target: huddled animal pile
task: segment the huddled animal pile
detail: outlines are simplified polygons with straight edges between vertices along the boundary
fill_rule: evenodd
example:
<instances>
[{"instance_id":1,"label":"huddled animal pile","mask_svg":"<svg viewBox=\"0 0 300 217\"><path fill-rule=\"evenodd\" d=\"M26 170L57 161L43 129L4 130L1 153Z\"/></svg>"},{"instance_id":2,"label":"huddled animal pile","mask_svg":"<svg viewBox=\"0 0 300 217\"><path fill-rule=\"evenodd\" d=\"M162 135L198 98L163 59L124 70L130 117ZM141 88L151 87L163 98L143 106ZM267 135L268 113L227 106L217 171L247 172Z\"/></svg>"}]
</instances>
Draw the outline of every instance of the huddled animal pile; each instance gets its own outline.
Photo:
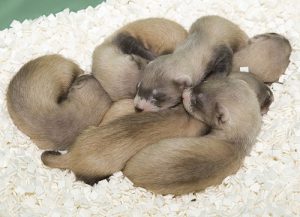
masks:
<instances>
[{"instance_id":1,"label":"huddled animal pile","mask_svg":"<svg viewBox=\"0 0 300 217\"><path fill-rule=\"evenodd\" d=\"M56 54L43 56L30 61L23 66L10 82L7 93L7 105L10 116L17 127L31 138L40 149L47 149L41 156L43 163L49 167L73 170L78 179L92 185L120 170L137 186L143 187L156 193L178 195L202 190L209 186L220 184L224 178L236 172L241 166L246 155L251 151L261 127L261 116L266 113L273 100L273 95L266 83L276 82L288 67L291 47L287 38L275 33L266 33L249 38L237 25L226 19L218 16L204 16L195 21L188 32L181 26L173 21L161 18L148 18L129 23L114 33L95 49L93 54L92 73L87 75L72 61ZM64 155L59 150L68 150Z\"/></svg>"}]
</instances>

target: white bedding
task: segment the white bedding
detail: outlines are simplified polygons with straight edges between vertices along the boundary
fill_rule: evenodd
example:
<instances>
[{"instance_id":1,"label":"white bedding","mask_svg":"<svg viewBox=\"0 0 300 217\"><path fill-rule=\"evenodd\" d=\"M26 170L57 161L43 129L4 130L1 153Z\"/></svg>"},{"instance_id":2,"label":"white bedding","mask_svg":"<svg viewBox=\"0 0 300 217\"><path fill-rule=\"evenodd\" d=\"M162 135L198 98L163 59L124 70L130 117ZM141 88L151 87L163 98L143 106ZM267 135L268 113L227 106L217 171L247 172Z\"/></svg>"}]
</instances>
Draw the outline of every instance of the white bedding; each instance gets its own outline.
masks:
<instances>
[{"instance_id":1,"label":"white bedding","mask_svg":"<svg viewBox=\"0 0 300 217\"><path fill-rule=\"evenodd\" d=\"M271 0L238 1L222 0L154 0L110 0L94 8L90 8L74 13L67 10L57 14L21 23L14 20L10 28L0 32L0 216L26 216L30 217L41 216L57 217L64 216L192 216L300 216L300 70L300 0L289 1ZM92 187L76 181L72 173L43 166L40 159L41 152L30 140L13 125L7 112L5 96L8 83L17 70L27 61L38 56L50 53L59 53L76 61L81 67L89 72L91 65L91 56L94 48L108 35L126 23L141 18L157 16L173 19L188 28L197 17L214 13L223 16L240 25L250 36L266 32L275 32L285 35L291 42L293 49L291 62L285 75L279 80L284 84L272 84L275 100L268 113L263 119L263 127L257 143L250 156L246 158L244 166L237 174L227 178L222 185L210 188L203 192L176 197L155 195L143 189L133 187L130 181L119 172L112 177L110 182L103 181Z\"/></svg>"}]
</instances>

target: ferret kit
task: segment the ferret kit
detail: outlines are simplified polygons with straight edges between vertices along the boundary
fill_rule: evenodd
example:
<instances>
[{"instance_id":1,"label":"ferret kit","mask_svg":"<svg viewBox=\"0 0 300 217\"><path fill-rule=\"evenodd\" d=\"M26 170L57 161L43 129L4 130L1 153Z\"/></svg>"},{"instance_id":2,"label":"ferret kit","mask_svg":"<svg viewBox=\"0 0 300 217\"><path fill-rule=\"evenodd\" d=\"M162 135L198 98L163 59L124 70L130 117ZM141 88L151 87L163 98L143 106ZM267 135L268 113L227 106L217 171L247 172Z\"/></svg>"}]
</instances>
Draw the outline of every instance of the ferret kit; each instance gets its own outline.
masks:
<instances>
[{"instance_id":1,"label":"ferret kit","mask_svg":"<svg viewBox=\"0 0 300 217\"><path fill-rule=\"evenodd\" d=\"M188 31L176 22L163 18L150 18L138 20L121 27L100 44L96 44L92 57L92 69L90 73L86 73L73 61L58 54L48 54L32 60L23 65L10 82L7 91L7 109L14 124L42 150L41 160L47 167L71 170L78 180L93 185L104 179L108 179L114 173L120 171L133 182L134 186L141 187L157 194L168 194L179 195L201 191L210 186L220 185L226 177L237 172L243 164L245 158L251 151L261 130L263 115L267 113L274 97L269 85L278 81L288 66L292 49L288 39L278 33L265 33L250 37L236 24L220 16L202 16L193 23Z\"/></svg>"}]
</instances>

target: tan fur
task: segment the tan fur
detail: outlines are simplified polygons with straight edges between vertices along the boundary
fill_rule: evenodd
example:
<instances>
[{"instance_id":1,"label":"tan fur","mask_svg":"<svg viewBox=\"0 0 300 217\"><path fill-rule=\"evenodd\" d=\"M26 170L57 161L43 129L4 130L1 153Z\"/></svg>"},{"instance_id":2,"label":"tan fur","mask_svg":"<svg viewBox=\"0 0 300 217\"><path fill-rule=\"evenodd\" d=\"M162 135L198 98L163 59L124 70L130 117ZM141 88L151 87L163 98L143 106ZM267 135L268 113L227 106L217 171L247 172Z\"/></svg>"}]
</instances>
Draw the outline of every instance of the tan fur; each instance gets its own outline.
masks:
<instances>
[{"instance_id":1,"label":"tan fur","mask_svg":"<svg viewBox=\"0 0 300 217\"><path fill-rule=\"evenodd\" d=\"M158 194L169 194L180 195L203 190L207 187L220 184L224 178L236 172L239 168L241 164L241 160L236 158L235 154L230 144L220 140L212 139L208 137L200 138L183 138L163 140L156 144L150 145L139 152L128 161L123 172L134 184L137 187L142 187L152 191Z\"/></svg>"},{"instance_id":2,"label":"tan fur","mask_svg":"<svg viewBox=\"0 0 300 217\"><path fill-rule=\"evenodd\" d=\"M235 54L233 60L233 71L239 71L241 67L249 67L250 72L257 76L257 78L265 82L271 83L272 82L278 81L279 77L284 73L289 63L289 58L292 50L289 41L284 37L278 34L272 33L268 33L264 34L258 35L250 39L249 43L246 47Z\"/></svg>"},{"instance_id":3,"label":"tan fur","mask_svg":"<svg viewBox=\"0 0 300 217\"><path fill-rule=\"evenodd\" d=\"M133 101L132 99L124 99L113 103L112 105L106 113L101 122L100 125L103 125L114 120L119 118L120 117L130 114L135 113L135 111Z\"/></svg>"},{"instance_id":4,"label":"tan fur","mask_svg":"<svg viewBox=\"0 0 300 217\"><path fill-rule=\"evenodd\" d=\"M240 79L246 82L256 94L261 108L261 113L262 115L267 113L269 109L270 106L274 100L274 97L272 92L270 88L260 80L256 78L256 76L255 75L251 73L240 72L236 71L238 72L231 72L229 76L232 78Z\"/></svg>"},{"instance_id":5,"label":"tan fur","mask_svg":"<svg viewBox=\"0 0 300 217\"><path fill-rule=\"evenodd\" d=\"M7 93L7 107L10 115L13 121L18 128L32 139L40 149L66 149L74 140L79 133L88 126L93 125L98 125L103 116L110 105L111 101L97 80L92 75L82 75L83 71L74 62L59 55L46 55L30 61L23 66L21 68L10 82Z\"/></svg>"},{"instance_id":6,"label":"tan fur","mask_svg":"<svg viewBox=\"0 0 300 217\"><path fill-rule=\"evenodd\" d=\"M201 38L205 42L210 46L217 44L226 44L232 49L234 53L246 46L249 38L245 32L241 30L239 26L228 20L219 16L205 16L200 18L193 23L190 29L189 34L198 33Z\"/></svg>"},{"instance_id":7,"label":"tan fur","mask_svg":"<svg viewBox=\"0 0 300 217\"><path fill-rule=\"evenodd\" d=\"M187 31L181 26L173 21L162 18L148 18L135 21L126 25L117 31L100 45L95 50L93 54L92 73L100 82L113 101L129 98L133 98L136 91L136 86L140 78L140 72L149 61L136 55L124 54L115 42L116 38L121 34L127 34L138 40L142 45L156 56L166 53L172 52L178 44L182 42L187 37Z\"/></svg>"},{"instance_id":8,"label":"tan fur","mask_svg":"<svg viewBox=\"0 0 300 217\"><path fill-rule=\"evenodd\" d=\"M186 40L179 46L175 50L172 54L160 56L147 65L143 71L142 75L141 82L138 88L135 100L135 105L138 109L146 111L153 111L172 107L180 102L180 97L184 88L197 85L208 75L212 73L226 75L230 72L231 68L233 53L247 45L248 37L237 25L224 18L217 16L205 16L196 20L191 27L189 34ZM163 100L161 100L155 95L164 95ZM149 104L140 102L145 99ZM152 90L159 94L151 94ZM150 106L150 104L155 106Z\"/></svg>"},{"instance_id":9,"label":"tan fur","mask_svg":"<svg viewBox=\"0 0 300 217\"><path fill-rule=\"evenodd\" d=\"M173 194L178 195L203 190L210 186L220 184L224 178L236 172L240 167L246 154L250 151L260 130L261 122L261 118L259 110L259 104L254 93L244 81L233 79L225 79L223 80L211 80L204 83L201 89L191 93L190 98L185 102L189 104L186 107L190 114L208 123L212 128L209 134L203 137L167 139L151 145L143 149L131 158L127 163L123 172L136 186L140 186L159 194ZM199 105L190 104L193 97L198 97L197 93L202 101Z\"/></svg>"},{"instance_id":10,"label":"tan fur","mask_svg":"<svg viewBox=\"0 0 300 217\"><path fill-rule=\"evenodd\" d=\"M146 48L152 51L157 55L167 52L172 52L176 47L179 44L185 39L187 35L187 31L183 27L177 23L171 20L163 18L147 18L145 19L141 19L128 24L121 28L116 34L123 32L129 33L132 36L140 40Z\"/></svg>"},{"instance_id":11,"label":"tan fur","mask_svg":"<svg viewBox=\"0 0 300 217\"><path fill-rule=\"evenodd\" d=\"M77 177L87 183L92 184L117 171L122 170L127 160L139 151L148 145L155 143L163 139L185 136L196 136L205 134L208 128L202 123L190 117L181 106L175 109L165 111L160 113L136 113L127 115L108 123L98 127L92 127L84 131L76 140L67 154L57 155L57 152L44 152L42 156L42 160L44 164L50 167L69 169L73 171Z\"/></svg>"}]
</instances>

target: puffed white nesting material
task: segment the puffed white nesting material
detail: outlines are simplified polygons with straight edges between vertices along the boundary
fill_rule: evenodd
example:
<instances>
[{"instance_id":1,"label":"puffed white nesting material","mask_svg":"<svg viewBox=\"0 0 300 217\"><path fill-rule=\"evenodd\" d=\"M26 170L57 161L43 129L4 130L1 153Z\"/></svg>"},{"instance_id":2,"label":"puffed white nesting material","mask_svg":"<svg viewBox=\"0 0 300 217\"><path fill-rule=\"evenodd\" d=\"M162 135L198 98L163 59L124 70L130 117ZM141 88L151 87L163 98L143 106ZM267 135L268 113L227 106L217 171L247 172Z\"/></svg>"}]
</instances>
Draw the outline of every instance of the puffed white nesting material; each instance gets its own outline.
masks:
<instances>
[{"instance_id":1,"label":"puffed white nesting material","mask_svg":"<svg viewBox=\"0 0 300 217\"><path fill-rule=\"evenodd\" d=\"M300 5L298 1L262 0L251 1L211 0L158 0L154 1L138 0L110 0L94 8L89 7L76 13L67 10L47 17L43 16L32 21L27 20L22 23L15 21L11 24L11 28L0 31L0 177L0 216L21 216L25 217L46 216L56 217L65 216L214 216L300 216L300 67L299 34L300 26ZM43 166L40 159L41 151L23 134L13 125L7 112L5 97L6 90L11 78L22 65L31 59L45 54L58 53L75 60L84 69L90 72L92 52L96 45L102 42L104 38L123 25L137 19L154 16L171 18L188 28L196 18L209 14L216 14L227 18L240 25L250 36L266 32L278 32L288 37L293 47L291 62L285 75L281 77L280 82L272 85L275 100L268 113L263 119L262 131L250 156L246 158L244 166L236 175L226 178L222 185L210 188L202 192L179 197L154 195L143 189L133 187L132 183L119 172L112 177L110 182L102 181L93 187L75 181L74 175L68 172Z\"/></svg>"}]
</instances>

